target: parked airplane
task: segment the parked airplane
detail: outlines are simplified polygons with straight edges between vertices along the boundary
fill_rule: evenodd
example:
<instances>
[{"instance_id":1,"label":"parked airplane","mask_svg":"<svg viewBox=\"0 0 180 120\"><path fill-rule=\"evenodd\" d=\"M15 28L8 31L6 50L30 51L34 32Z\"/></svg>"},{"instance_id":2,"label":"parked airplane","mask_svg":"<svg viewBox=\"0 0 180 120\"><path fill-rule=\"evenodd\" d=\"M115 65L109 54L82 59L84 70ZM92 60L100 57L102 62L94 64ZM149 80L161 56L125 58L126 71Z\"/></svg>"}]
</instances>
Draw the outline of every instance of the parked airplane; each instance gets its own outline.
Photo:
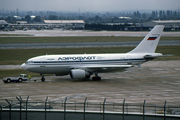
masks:
<instances>
[{"instance_id":1,"label":"parked airplane","mask_svg":"<svg viewBox=\"0 0 180 120\"><path fill-rule=\"evenodd\" d=\"M94 74L96 76L92 77L92 80L101 80L101 77L98 76L98 73L106 72L110 72L118 70L122 70L124 69L134 67L132 66L136 65L140 66L143 63L163 55L160 53L155 53L156 48L158 44L162 31L165 27L162 25L156 25L146 36L135 49L127 53L119 54L121 53L111 54L81 54L59 55L45 55L32 58L28 60L27 61L27 62L22 64L21 67L26 70L33 72L40 73L42 77L41 81L45 81L44 74L54 74L58 76L71 74L70 75L71 79L81 79L90 78L90 76Z\"/></svg>"}]
</instances>

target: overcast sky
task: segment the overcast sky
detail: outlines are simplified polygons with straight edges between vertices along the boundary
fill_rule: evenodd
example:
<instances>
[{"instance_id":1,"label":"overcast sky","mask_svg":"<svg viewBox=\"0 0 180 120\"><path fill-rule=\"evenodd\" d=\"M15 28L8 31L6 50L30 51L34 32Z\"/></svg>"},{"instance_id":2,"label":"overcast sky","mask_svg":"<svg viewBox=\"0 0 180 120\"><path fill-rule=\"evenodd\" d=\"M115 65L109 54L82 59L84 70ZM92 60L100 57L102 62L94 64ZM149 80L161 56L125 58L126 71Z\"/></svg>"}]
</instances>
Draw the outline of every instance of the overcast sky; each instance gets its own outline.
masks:
<instances>
[{"instance_id":1,"label":"overcast sky","mask_svg":"<svg viewBox=\"0 0 180 120\"><path fill-rule=\"evenodd\" d=\"M91 12L92 11L96 12L109 11L116 11L135 10L178 10L178 7L180 10L180 0L0 0L0 10L4 9L5 10L16 10L18 7L19 11L23 10L32 11L38 10L59 11L74 11L78 12L80 8L80 12L87 11Z\"/></svg>"}]
</instances>

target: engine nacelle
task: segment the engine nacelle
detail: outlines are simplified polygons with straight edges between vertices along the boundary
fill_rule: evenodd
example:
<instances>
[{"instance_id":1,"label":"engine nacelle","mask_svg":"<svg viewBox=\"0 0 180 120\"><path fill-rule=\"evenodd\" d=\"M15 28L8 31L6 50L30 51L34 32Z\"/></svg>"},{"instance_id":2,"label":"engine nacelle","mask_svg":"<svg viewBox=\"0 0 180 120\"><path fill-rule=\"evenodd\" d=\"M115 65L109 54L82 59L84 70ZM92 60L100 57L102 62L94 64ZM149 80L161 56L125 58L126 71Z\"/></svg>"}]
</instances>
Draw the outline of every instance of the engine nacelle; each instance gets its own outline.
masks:
<instances>
[{"instance_id":1,"label":"engine nacelle","mask_svg":"<svg viewBox=\"0 0 180 120\"><path fill-rule=\"evenodd\" d=\"M89 76L90 74L84 70L78 69L74 69L70 71L70 75L71 79L83 79Z\"/></svg>"}]
</instances>

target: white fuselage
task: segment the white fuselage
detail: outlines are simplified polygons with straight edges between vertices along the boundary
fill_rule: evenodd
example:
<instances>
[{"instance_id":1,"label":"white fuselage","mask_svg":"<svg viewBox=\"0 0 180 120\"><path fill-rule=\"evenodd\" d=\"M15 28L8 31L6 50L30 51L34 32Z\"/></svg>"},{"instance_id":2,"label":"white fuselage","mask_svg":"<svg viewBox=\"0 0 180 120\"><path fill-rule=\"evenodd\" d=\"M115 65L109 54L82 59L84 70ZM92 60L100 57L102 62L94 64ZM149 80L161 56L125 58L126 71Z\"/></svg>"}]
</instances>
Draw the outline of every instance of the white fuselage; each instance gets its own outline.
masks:
<instances>
[{"instance_id":1,"label":"white fuselage","mask_svg":"<svg viewBox=\"0 0 180 120\"><path fill-rule=\"evenodd\" d=\"M66 55L47 55L35 57L30 59L25 63L21 65L22 68L29 71L44 74L49 74L64 75L69 74L70 70L75 68L78 67L89 66L93 65L94 66L113 65L136 65L141 64L147 61L143 57L147 54L143 53L135 54L131 54L125 53L127 54L84 54ZM110 69L100 69L96 72L108 72L116 70L118 70L118 68L112 68ZM158 54L156 53L151 53L154 54Z\"/></svg>"}]
</instances>

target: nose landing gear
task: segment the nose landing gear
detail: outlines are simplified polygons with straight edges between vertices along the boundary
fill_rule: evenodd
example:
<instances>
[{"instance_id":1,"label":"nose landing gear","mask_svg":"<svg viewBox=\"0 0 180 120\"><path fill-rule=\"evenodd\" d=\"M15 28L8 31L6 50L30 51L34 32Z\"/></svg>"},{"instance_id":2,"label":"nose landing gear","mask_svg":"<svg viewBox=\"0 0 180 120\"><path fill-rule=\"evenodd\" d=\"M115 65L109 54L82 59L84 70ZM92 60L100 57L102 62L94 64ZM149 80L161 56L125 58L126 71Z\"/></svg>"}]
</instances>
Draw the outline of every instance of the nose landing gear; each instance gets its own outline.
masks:
<instances>
[{"instance_id":1,"label":"nose landing gear","mask_svg":"<svg viewBox=\"0 0 180 120\"><path fill-rule=\"evenodd\" d=\"M45 80L45 79L43 74L39 74L42 76L41 81L44 82Z\"/></svg>"}]
</instances>

